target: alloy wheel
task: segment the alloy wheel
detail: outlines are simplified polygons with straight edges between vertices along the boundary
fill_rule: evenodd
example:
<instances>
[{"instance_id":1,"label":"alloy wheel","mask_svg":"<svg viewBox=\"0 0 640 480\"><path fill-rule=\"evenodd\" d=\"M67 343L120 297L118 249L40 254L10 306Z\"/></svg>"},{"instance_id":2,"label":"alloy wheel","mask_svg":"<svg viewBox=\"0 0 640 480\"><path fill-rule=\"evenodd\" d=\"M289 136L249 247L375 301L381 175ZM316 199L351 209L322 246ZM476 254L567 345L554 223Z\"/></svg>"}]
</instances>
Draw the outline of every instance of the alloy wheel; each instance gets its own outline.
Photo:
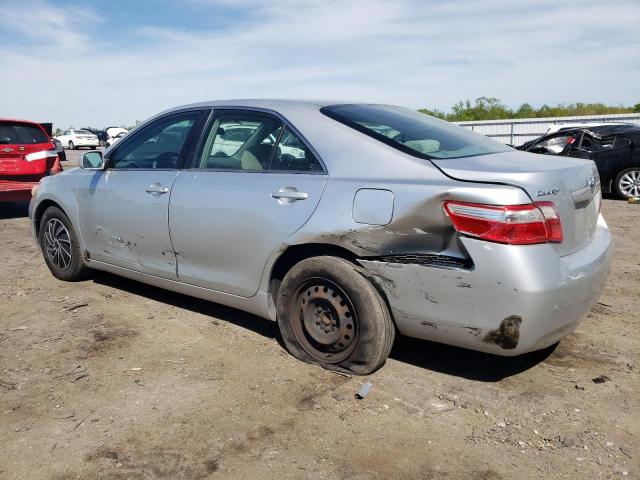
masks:
<instances>
[{"instance_id":1,"label":"alloy wheel","mask_svg":"<svg viewBox=\"0 0 640 480\"><path fill-rule=\"evenodd\" d=\"M59 270L67 270L71 264L72 257L71 252L71 241L69 232L63 223L58 218L51 218L45 226L44 235L44 244L47 256L53 265Z\"/></svg>"},{"instance_id":2,"label":"alloy wheel","mask_svg":"<svg viewBox=\"0 0 640 480\"><path fill-rule=\"evenodd\" d=\"M635 169L629 171L625 173L620 177L619 184L619 188L621 192L625 195L629 197L640 197L640 169Z\"/></svg>"}]
</instances>

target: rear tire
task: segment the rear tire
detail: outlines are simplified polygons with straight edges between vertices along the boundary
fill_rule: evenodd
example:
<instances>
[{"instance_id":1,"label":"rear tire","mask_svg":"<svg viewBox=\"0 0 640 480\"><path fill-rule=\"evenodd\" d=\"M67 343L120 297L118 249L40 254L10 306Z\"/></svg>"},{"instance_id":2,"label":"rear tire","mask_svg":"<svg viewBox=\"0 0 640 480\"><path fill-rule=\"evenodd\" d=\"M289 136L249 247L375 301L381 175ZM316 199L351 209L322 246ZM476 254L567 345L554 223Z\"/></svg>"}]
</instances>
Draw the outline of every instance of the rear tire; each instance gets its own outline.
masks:
<instances>
[{"instance_id":1,"label":"rear tire","mask_svg":"<svg viewBox=\"0 0 640 480\"><path fill-rule=\"evenodd\" d=\"M51 206L44 213L40 221L38 240L46 263L51 272L56 278L67 281L77 281L87 277L88 269L84 264L78 238L69 219L59 208Z\"/></svg>"},{"instance_id":2,"label":"rear tire","mask_svg":"<svg viewBox=\"0 0 640 480\"><path fill-rule=\"evenodd\" d=\"M74 145L73 141L69 141L68 146L69 150L73 150L75 149L75 145Z\"/></svg>"},{"instance_id":3,"label":"rear tire","mask_svg":"<svg viewBox=\"0 0 640 480\"><path fill-rule=\"evenodd\" d=\"M624 199L640 197L640 167L636 166L636 167L627 168L619 172L614 179L613 187L614 191L618 197Z\"/></svg>"},{"instance_id":4,"label":"rear tire","mask_svg":"<svg viewBox=\"0 0 640 480\"><path fill-rule=\"evenodd\" d=\"M284 343L291 354L304 362L317 364L327 369L363 375L372 373L384 364L391 350L395 334L395 328L386 304L378 291L366 277L363 269L341 258L323 256L305 259L297 264L285 275L277 295L277 320Z\"/></svg>"}]
</instances>

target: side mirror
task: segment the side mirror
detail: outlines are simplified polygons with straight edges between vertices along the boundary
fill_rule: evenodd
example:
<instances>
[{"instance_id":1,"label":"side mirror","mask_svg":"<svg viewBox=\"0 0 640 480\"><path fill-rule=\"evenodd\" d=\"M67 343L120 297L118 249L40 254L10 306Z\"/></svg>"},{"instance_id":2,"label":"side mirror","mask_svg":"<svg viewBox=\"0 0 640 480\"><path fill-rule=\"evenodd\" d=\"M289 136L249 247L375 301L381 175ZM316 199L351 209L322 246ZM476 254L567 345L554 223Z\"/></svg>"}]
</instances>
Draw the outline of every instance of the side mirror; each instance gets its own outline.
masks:
<instances>
[{"instance_id":1,"label":"side mirror","mask_svg":"<svg viewBox=\"0 0 640 480\"><path fill-rule=\"evenodd\" d=\"M104 162L101 151L87 151L82 156L81 168L86 169L97 170L101 170L104 166Z\"/></svg>"}]
</instances>

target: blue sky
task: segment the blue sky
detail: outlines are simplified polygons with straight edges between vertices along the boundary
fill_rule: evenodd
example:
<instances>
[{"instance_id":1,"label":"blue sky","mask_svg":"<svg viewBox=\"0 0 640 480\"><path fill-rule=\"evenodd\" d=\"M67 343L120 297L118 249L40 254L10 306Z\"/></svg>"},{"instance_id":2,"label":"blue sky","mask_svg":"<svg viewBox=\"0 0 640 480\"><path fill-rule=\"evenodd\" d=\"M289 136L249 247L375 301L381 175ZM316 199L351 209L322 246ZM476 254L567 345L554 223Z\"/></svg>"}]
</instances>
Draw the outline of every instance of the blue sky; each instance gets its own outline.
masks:
<instances>
[{"instance_id":1,"label":"blue sky","mask_svg":"<svg viewBox=\"0 0 640 480\"><path fill-rule=\"evenodd\" d=\"M0 115L54 122L58 127L130 124L175 105L211 99L271 97L292 98L323 98L391 103L416 108L424 107L446 109L460 99L494 95L513 107L527 101L535 105L582 102L598 102L629 105L640 101L640 2L633 0L563 2L556 0L525 2L501 0L454 0L445 2L425 0L166 0L92 1L4 0L0 32Z\"/></svg>"}]
</instances>

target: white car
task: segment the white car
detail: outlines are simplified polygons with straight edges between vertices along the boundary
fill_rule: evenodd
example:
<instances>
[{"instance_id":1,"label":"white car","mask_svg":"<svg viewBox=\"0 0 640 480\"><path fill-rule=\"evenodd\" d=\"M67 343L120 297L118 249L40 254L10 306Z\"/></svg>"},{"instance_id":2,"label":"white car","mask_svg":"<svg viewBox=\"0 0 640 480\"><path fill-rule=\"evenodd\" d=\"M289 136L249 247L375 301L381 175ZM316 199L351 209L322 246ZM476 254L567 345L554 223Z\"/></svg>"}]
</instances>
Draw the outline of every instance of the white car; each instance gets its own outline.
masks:
<instances>
[{"instance_id":1,"label":"white car","mask_svg":"<svg viewBox=\"0 0 640 480\"><path fill-rule=\"evenodd\" d=\"M106 146L113 145L111 144L115 143L115 139L119 137L120 134L124 133L124 134L128 133L128 130L122 127L107 127L105 130L107 134L108 137L106 141Z\"/></svg>"},{"instance_id":2,"label":"white car","mask_svg":"<svg viewBox=\"0 0 640 480\"><path fill-rule=\"evenodd\" d=\"M127 131L123 131L119 133L112 137L110 135L105 144L106 147L108 147L115 144L116 143L125 136L126 136L128 132Z\"/></svg>"},{"instance_id":3,"label":"white car","mask_svg":"<svg viewBox=\"0 0 640 480\"><path fill-rule=\"evenodd\" d=\"M86 130L78 129L69 129L55 137L63 146L71 150L77 149L81 147L97 148L99 145L98 137L94 134Z\"/></svg>"}]
</instances>

